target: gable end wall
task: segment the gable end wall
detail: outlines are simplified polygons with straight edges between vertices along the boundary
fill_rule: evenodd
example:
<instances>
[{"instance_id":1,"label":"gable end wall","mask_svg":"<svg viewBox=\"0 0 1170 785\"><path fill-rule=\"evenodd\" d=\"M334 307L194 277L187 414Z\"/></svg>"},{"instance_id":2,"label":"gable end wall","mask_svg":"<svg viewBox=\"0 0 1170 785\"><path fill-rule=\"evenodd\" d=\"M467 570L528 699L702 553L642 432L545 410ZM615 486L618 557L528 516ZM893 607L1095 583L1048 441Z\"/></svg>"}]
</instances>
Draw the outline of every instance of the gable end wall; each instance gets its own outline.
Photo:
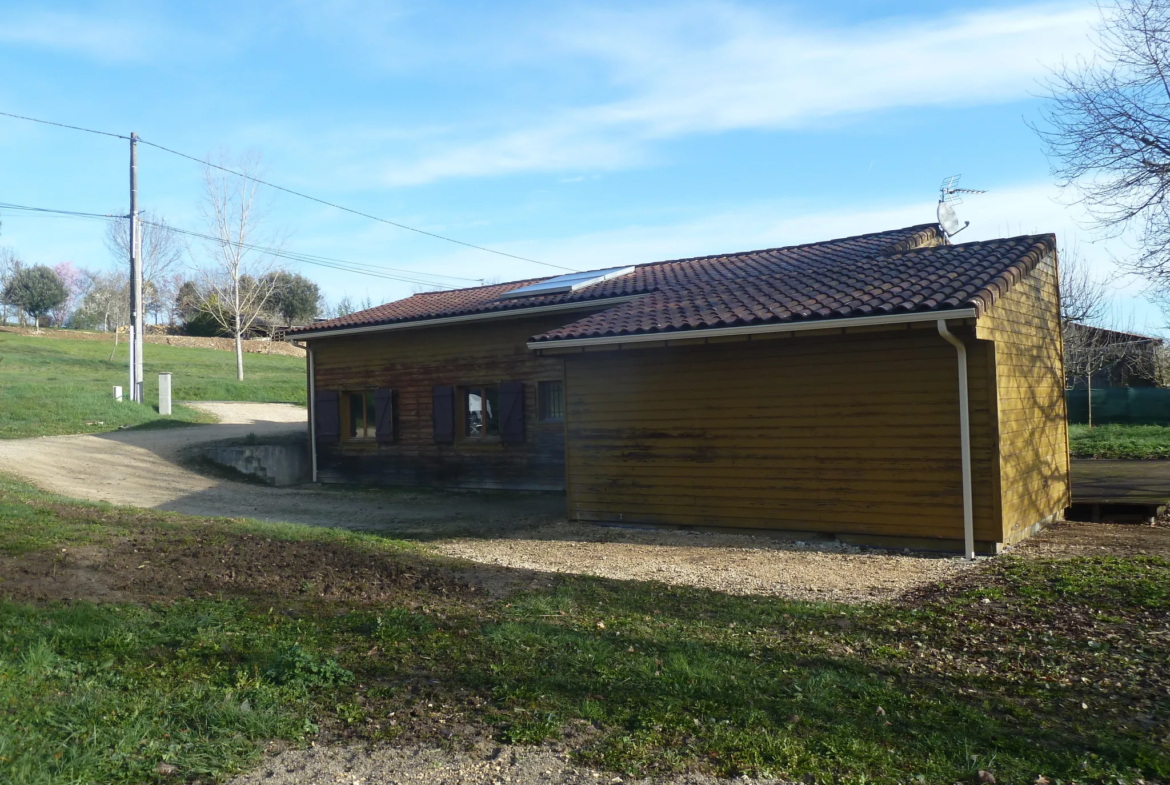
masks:
<instances>
[{"instance_id":1,"label":"gable end wall","mask_svg":"<svg viewBox=\"0 0 1170 785\"><path fill-rule=\"evenodd\" d=\"M1048 254L1032 272L1008 291L977 322L977 337L994 342L999 441L1000 487L1005 542L1013 542L1027 535L1030 528L1055 515L1059 516L1071 501L1064 376L1059 313L1058 263L1055 254Z\"/></svg>"}]
</instances>

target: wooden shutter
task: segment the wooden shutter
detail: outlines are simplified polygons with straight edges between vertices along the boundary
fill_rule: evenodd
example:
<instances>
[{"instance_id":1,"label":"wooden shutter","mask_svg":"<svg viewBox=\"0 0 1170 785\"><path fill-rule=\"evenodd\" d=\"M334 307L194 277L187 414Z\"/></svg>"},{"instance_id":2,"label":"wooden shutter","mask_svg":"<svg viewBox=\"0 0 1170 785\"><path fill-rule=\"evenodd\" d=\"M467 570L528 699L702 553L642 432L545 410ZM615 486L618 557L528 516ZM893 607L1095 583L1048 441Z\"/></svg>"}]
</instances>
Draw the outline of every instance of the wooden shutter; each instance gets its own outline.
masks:
<instances>
[{"instance_id":1,"label":"wooden shutter","mask_svg":"<svg viewBox=\"0 0 1170 785\"><path fill-rule=\"evenodd\" d=\"M374 397L376 439L378 443L390 443L394 441L393 413L393 390L386 388L375 390Z\"/></svg>"},{"instance_id":2,"label":"wooden shutter","mask_svg":"<svg viewBox=\"0 0 1170 785\"><path fill-rule=\"evenodd\" d=\"M450 443L454 441L454 388L450 386L435 386L433 390L433 424L434 440L438 443Z\"/></svg>"},{"instance_id":3,"label":"wooden shutter","mask_svg":"<svg viewBox=\"0 0 1170 785\"><path fill-rule=\"evenodd\" d=\"M329 443L338 442L340 438L340 392L327 390L318 390L315 394L315 433L317 442Z\"/></svg>"},{"instance_id":4,"label":"wooden shutter","mask_svg":"<svg viewBox=\"0 0 1170 785\"><path fill-rule=\"evenodd\" d=\"M501 442L522 442L524 438L524 384L520 382L502 382L499 387L500 423Z\"/></svg>"}]
</instances>

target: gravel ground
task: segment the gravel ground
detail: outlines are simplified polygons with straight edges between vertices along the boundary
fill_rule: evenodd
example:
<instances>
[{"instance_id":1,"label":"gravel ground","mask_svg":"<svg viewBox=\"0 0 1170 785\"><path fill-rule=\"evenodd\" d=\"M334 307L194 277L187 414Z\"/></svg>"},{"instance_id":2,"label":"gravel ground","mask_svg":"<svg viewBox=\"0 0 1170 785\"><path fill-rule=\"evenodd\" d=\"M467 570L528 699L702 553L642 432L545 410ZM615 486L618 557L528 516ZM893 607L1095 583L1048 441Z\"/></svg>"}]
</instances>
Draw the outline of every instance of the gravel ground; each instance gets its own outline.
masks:
<instances>
[{"instance_id":1,"label":"gravel ground","mask_svg":"<svg viewBox=\"0 0 1170 785\"><path fill-rule=\"evenodd\" d=\"M768 595L795 599L864 602L885 601L944 578L970 566L961 559L917 553L899 553L848 546L832 540L786 540L772 537L665 530L637 530L562 523L494 539L462 538L434 543L443 554L487 564L547 572L573 573L628 580L650 580L709 589L740 595Z\"/></svg>"},{"instance_id":2,"label":"gravel ground","mask_svg":"<svg viewBox=\"0 0 1170 785\"><path fill-rule=\"evenodd\" d=\"M206 444L241 438L253 433L262 438L285 438L305 431L307 411L299 405L201 401L189 405L217 416L218 424L143 430L131 429L100 434L0 440L0 467L44 489L73 498L216 517L250 517L266 521L287 522L375 531L398 537L425 539L545 524L563 515L564 500L550 494L448 494L398 489L356 489L331 486L272 487L208 476L182 465Z\"/></svg>"},{"instance_id":3,"label":"gravel ground","mask_svg":"<svg viewBox=\"0 0 1170 785\"><path fill-rule=\"evenodd\" d=\"M369 747L326 747L286 751L273 756L249 773L230 781L229 785L395 785L401 783L427 783L431 785L589 785L626 783L644 785L781 785L781 780L754 780L744 777L728 780L693 774L670 779L628 779L571 764L566 754L540 747L484 747L463 753L424 747L393 748L385 744Z\"/></svg>"}]
</instances>

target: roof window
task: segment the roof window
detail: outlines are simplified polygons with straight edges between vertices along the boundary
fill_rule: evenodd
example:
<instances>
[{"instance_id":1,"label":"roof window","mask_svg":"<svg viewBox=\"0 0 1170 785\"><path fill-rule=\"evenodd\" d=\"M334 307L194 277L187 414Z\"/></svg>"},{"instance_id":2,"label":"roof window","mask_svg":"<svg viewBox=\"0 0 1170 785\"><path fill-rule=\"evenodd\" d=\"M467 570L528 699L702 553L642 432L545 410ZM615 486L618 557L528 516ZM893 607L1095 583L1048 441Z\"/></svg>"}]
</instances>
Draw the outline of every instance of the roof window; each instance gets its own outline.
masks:
<instances>
[{"instance_id":1,"label":"roof window","mask_svg":"<svg viewBox=\"0 0 1170 785\"><path fill-rule=\"evenodd\" d=\"M625 266L592 271L579 272L558 276L510 291L501 295L499 299L508 299L571 292L624 275L634 270L635 266Z\"/></svg>"}]
</instances>

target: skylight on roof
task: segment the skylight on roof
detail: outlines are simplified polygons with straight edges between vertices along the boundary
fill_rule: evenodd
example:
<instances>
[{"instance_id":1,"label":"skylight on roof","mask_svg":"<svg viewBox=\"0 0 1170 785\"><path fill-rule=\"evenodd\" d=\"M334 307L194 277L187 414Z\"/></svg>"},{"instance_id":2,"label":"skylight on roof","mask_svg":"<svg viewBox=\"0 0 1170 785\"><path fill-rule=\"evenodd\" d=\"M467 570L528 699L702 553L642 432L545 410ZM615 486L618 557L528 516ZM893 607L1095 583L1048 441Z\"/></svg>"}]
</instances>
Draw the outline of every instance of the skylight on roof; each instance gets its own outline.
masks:
<instances>
[{"instance_id":1,"label":"skylight on roof","mask_svg":"<svg viewBox=\"0 0 1170 785\"><path fill-rule=\"evenodd\" d=\"M635 266L625 266L592 271L579 272L558 276L527 286L507 292L501 295L501 299L506 299L571 292L609 280L633 271Z\"/></svg>"}]
</instances>

